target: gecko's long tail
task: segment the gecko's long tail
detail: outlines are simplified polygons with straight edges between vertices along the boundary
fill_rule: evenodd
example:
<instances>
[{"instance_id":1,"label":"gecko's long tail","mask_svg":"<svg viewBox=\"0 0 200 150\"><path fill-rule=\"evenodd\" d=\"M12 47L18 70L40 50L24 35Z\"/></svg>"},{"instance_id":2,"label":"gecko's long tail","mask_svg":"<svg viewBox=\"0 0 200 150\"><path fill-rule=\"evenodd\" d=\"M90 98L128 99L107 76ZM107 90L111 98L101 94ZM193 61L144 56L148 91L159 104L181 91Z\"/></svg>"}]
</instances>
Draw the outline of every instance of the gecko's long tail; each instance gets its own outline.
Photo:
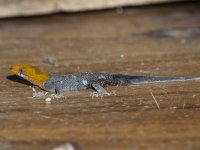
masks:
<instances>
[{"instance_id":1,"label":"gecko's long tail","mask_svg":"<svg viewBox=\"0 0 200 150\"><path fill-rule=\"evenodd\" d=\"M200 77L159 77L143 76L133 76L117 74L113 74L115 75L112 75L113 79L115 85L122 85L137 84L154 83L171 82L181 82L185 81L200 80Z\"/></svg>"}]
</instances>

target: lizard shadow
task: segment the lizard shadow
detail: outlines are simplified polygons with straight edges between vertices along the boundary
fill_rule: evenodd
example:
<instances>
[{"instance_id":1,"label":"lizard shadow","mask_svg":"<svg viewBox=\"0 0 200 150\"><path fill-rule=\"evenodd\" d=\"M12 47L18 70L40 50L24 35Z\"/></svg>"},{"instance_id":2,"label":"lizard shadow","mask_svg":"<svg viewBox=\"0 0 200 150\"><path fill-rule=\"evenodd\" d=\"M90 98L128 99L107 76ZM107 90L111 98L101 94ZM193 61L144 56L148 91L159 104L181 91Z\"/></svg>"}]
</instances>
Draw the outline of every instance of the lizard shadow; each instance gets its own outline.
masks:
<instances>
[{"instance_id":1,"label":"lizard shadow","mask_svg":"<svg viewBox=\"0 0 200 150\"><path fill-rule=\"evenodd\" d=\"M27 85L32 85L32 83L16 75L10 75L6 77L8 80L16 82Z\"/></svg>"}]
</instances>

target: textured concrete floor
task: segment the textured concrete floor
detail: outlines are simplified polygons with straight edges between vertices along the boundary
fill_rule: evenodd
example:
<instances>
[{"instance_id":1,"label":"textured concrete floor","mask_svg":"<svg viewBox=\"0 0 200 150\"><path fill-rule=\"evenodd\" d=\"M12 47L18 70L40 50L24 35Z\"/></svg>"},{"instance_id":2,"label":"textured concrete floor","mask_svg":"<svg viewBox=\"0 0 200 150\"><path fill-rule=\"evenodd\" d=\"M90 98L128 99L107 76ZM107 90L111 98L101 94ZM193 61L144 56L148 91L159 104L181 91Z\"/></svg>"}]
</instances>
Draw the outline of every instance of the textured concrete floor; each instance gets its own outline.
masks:
<instances>
[{"instance_id":1,"label":"textured concrete floor","mask_svg":"<svg viewBox=\"0 0 200 150\"><path fill-rule=\"evenodd\" d=\"M36 99L32 97L32 92L27 83L16 77L9 71L10 66L23 62L38 66L51 73L67 73L93 71L97 72L120 73L136 75L169 76L200 76L200 19L199 3L189 4L163 5L150 7L130 8L118 11L113 10L75 14L61 14L50 16L27 18L17 18L0 20L0 111L0 146L2 150L19 149L41 149L48 150L63 144L71 142L75 143L86 150L131 149L147 149L154 150L158 149L185 150L200 149L200 81L168 83L115 87L108 87L107 91L116 91L115 95L92 99L89 95L92 90L65 93L66 98L47 103L42 99ZM159 111L156 100L159 106Z\"/></svg>"}]
</instances>

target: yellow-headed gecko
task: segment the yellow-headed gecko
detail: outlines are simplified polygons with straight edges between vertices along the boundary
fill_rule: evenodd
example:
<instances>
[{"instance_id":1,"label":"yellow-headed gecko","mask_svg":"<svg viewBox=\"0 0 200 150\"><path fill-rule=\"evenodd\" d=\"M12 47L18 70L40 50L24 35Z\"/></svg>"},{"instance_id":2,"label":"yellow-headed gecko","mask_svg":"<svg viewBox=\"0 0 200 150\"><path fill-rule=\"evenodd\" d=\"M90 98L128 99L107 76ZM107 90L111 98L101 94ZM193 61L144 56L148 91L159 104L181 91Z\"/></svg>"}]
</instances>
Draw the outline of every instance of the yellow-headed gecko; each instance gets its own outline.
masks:
<instances>
[{"instance_id":1,"label":"yellow-headed gecko","mask_svg":"<svg viewBox=\"0 0 200 150\"><path fill-rule=\"evenodd\" d=\"M54 92L53 96L54 98L58 98L62 97L64 92L67 91L77 90L88 89L90 88L95 90L97 92L93 92L92 96L98 96L109 95L109 93L103 88L107 85L123 85L142 84L146 83L165 82L185 81L192 80L200 80L200 77L162 77L140 76L134 76L118 74L96 73L80 73L61 75L48 74L40 69L31 65L25 64L19 64L12 67L11 66L11 71L15 74L25 79L44 90L48 91L49 92Z\"/></svg>"}]
</instances>

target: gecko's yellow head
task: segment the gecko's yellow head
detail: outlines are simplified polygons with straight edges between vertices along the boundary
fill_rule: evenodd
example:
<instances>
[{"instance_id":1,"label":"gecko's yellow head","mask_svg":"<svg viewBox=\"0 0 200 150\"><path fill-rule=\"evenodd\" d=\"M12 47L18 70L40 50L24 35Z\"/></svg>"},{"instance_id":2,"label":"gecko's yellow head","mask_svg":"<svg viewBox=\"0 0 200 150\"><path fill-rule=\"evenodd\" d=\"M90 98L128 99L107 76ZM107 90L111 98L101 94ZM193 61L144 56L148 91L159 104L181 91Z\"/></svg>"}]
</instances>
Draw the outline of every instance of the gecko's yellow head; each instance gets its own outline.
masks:
<instances>
[{"instance_id":1,"label":"gecko's yellow head","mask_svg":"<svg viewBox=\"0 0 200 150\"><path fill-rule=\"evenodd\" d=\"M33 65L23 64L19 64L11 67L11 71L15 74L23 78L40 87L42 87L42 85L45 81L49 80L49 75L45 72L36 67L32 66Z\"/></svg>"}]
</instances>

